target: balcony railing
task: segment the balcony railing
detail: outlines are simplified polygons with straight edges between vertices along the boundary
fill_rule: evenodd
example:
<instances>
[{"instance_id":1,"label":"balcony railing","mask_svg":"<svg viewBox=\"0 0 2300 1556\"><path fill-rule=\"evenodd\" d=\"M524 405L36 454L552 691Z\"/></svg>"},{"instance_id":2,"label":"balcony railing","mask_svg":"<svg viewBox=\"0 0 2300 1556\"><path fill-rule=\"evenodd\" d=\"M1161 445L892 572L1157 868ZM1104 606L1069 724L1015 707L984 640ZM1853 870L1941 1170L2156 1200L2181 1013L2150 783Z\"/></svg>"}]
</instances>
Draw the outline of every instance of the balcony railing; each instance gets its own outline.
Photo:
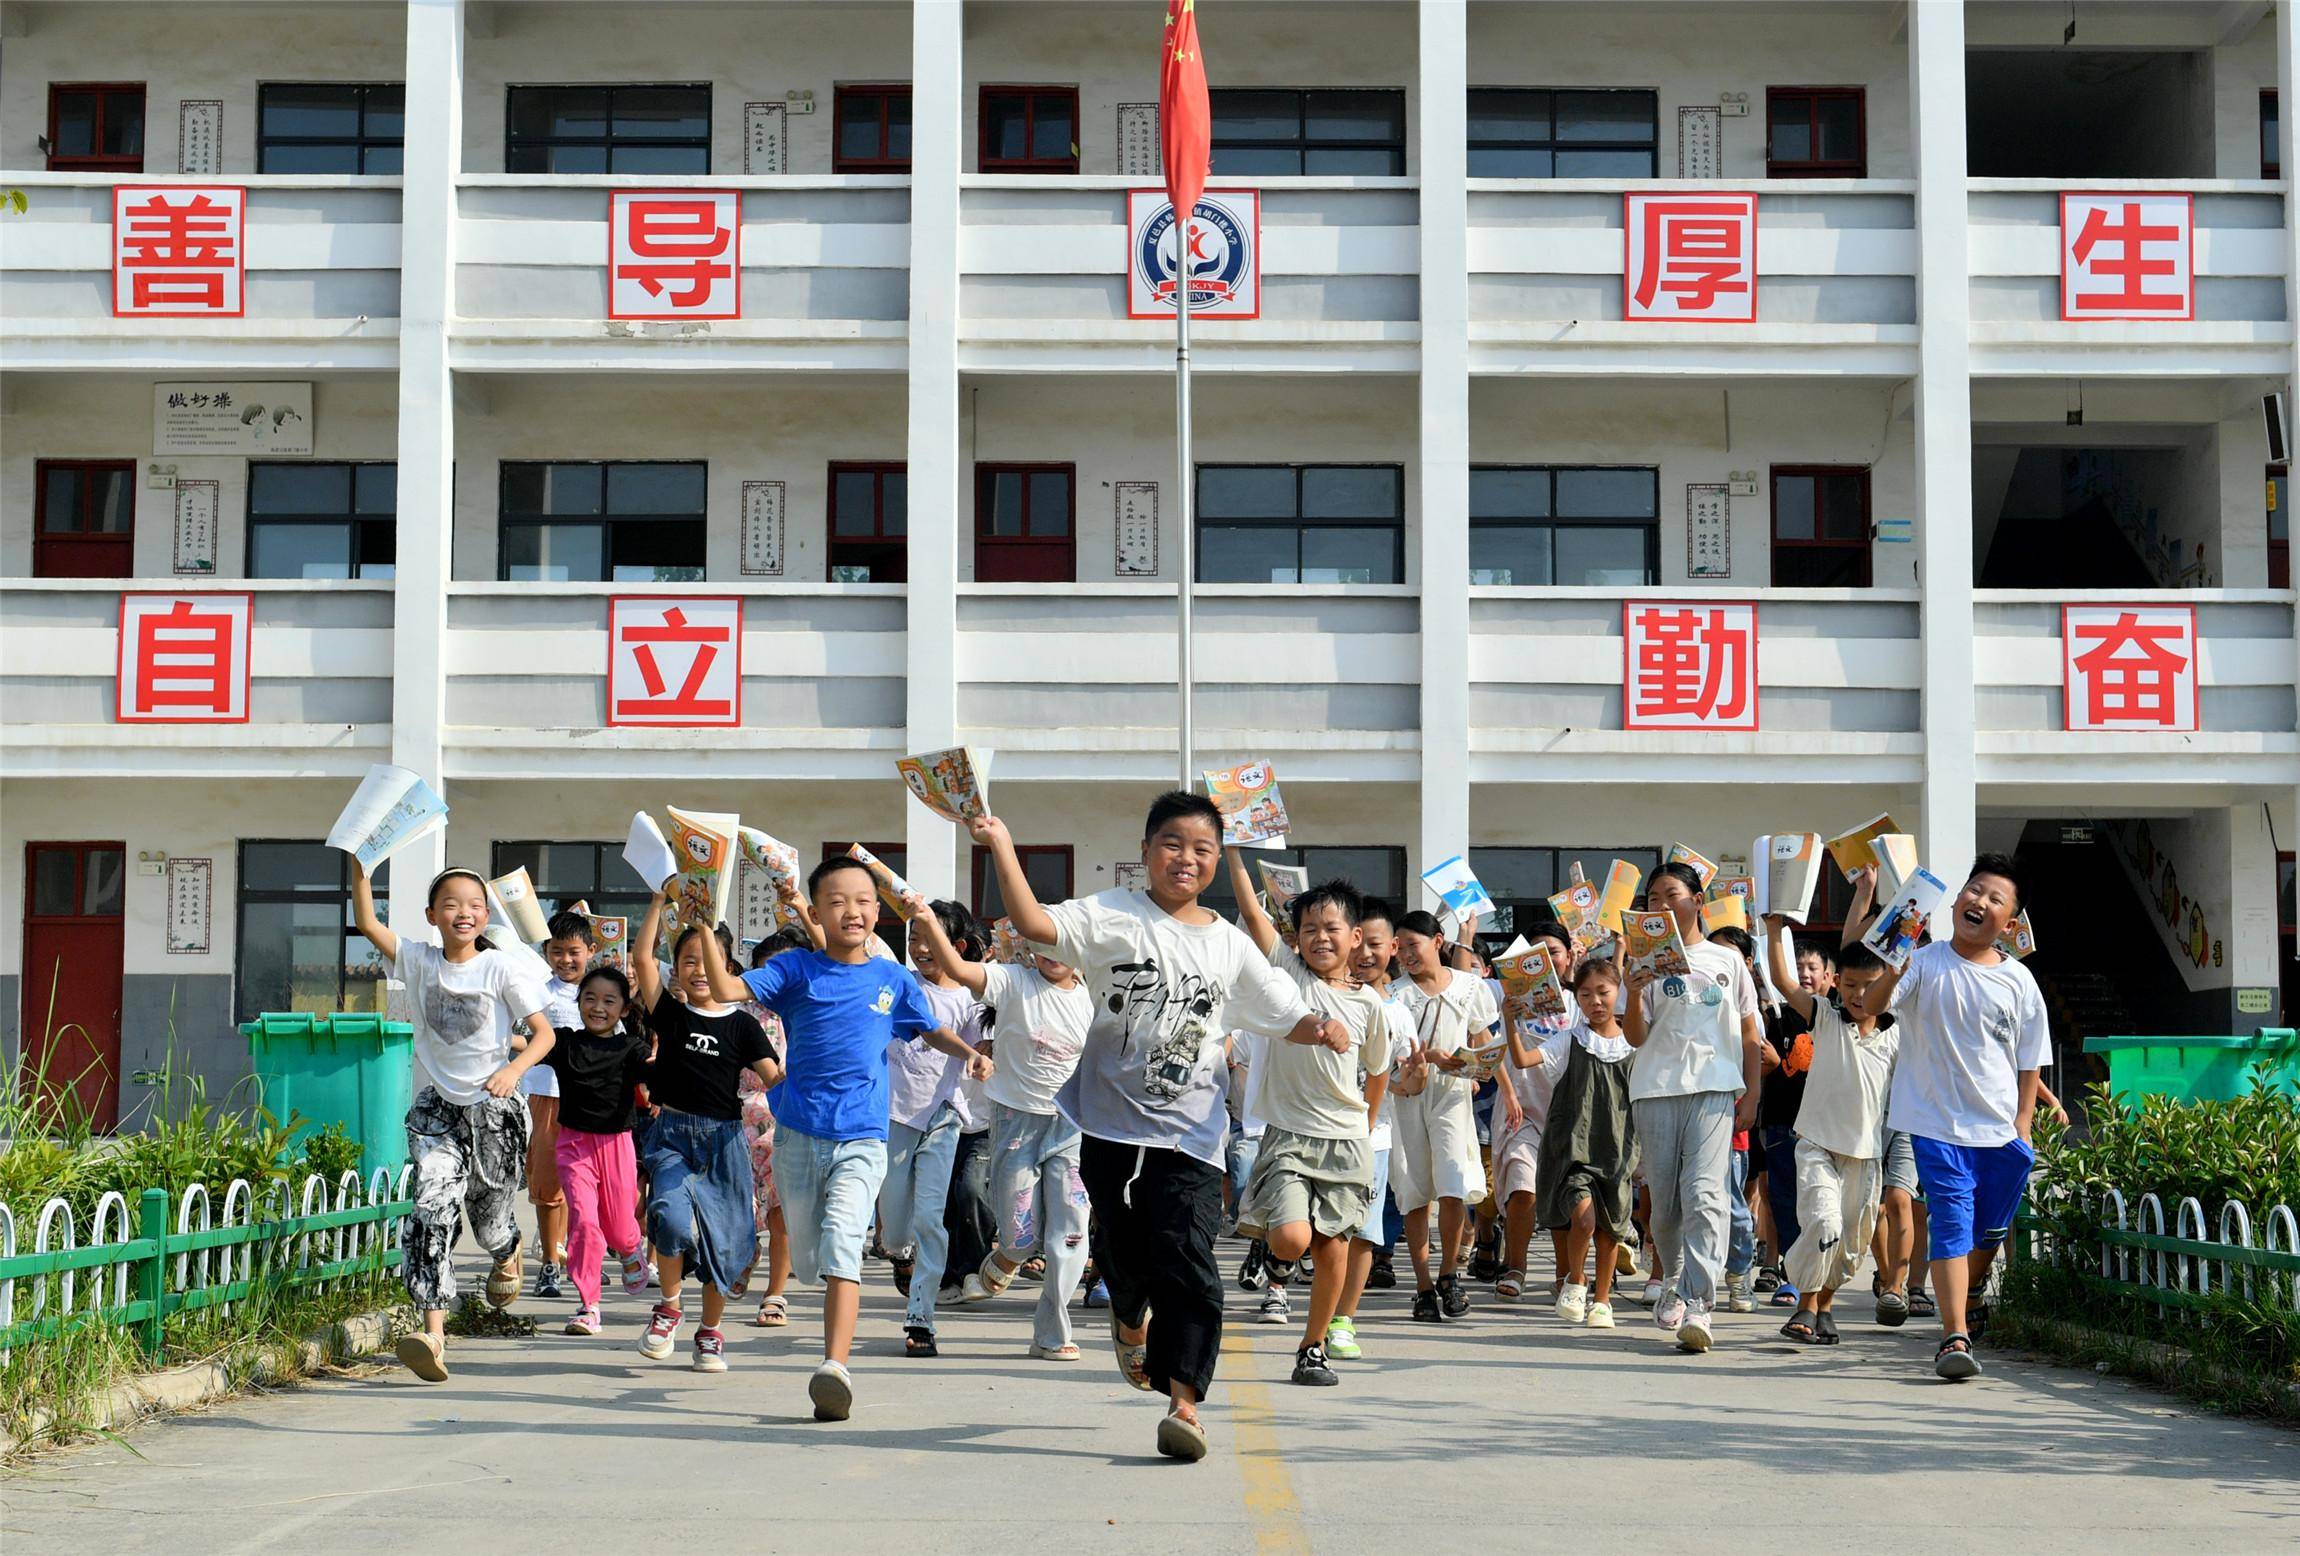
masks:
<instances>
[{"instance_id":1,"label":"balcony railing","mask_svg":"<svg viewBox=\"0 0 2300 1556\"><path fill-rule=\"evenodd\" d=\"M157 580L14 580L0 585L0 723L9 777L175 775L185 771L186 748L197 748L200 777L356 775L389 752L392 705L392 595L389 583ZM253 596L246 723L117 723L121 596L126 592Z\"/></svg>"}]
</instances>

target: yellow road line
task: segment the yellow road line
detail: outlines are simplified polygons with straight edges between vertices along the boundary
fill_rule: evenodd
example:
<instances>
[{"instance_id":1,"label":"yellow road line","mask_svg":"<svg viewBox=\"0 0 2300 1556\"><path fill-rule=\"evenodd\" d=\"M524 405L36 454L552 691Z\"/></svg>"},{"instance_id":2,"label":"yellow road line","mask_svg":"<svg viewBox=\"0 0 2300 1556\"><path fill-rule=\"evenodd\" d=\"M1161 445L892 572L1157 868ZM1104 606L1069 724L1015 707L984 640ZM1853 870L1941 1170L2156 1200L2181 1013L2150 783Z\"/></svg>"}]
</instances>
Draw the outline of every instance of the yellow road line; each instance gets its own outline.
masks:
<instances>
[{"instance_id":1,"label":"yellow road line","mask_svg":"<svg viewBox=\"0 0 2300 1556\"><path fill-rule=\"evenodd\" d=\"M1258 1372L1252 1343L1234 1322L1226 1325L1221 1348L1225 1363L1223 1386L1229 1398L1230 1431L1237 1453L1245 1503L1257 1551L1267 1553L1307 1553L1311 1548L1301 1520L1301 1509L1274 1429L1271 1397Z\"/></svg>"}]
</instances>

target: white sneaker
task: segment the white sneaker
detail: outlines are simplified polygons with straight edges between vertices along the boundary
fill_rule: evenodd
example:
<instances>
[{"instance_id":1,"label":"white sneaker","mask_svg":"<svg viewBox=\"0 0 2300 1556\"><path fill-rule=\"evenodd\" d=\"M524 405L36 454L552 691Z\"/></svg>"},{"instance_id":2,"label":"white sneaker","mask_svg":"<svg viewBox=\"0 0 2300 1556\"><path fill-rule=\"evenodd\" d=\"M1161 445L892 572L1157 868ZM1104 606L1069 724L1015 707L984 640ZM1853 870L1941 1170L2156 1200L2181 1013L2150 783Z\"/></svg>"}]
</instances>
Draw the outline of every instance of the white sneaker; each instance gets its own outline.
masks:
<instances>
[{"instance_id":1,"label":"white sneaker","mask_svg":"<svg viewBox=\"0 0 2300 1556\"><path fill-rule=\"evenodd\" d=\"M1569 1282L1561 1288L1555 1300L1555 1312L1560 1319L1569 1324L1580 1324L1586 1321L1588 1309L1587 1287Z\"/></svg>"},{"instance_id":2,"label":"white sneaker","mask_svg":"<svg viewBox=\"0 0 2300 1556\"><path fill-rule=\"evenodd\" d=\"M1672 1287L1665 1287L1653 1308L1654 1320L1657 1326L1665 1331L1676 1331L1687 1318L1689 1305Z\"/></svg>"},{"instance_id":3,"label":"white sneaker","mask_svg":"<svg viewBox=\"0 0 2300 1556\"><path fill-rule=\"evenodd\" d=\"M991 1300L998 1294L985 1286L979 1273L969 1273L962 1283L959 1300L964 1304L975 1304Z\"/></svg>"},{"instance_id":4,"label":"white sneaker","mask_svg":"<svg viewBox=\"0 0 2300 1556\"><path fill-rule=\"evenodd\" d=\"M1695 1353L1706 1352L1712 1345L1710 1312L1704 1305L1688 1304L1681 1323L1676 1330L1676 1338L1681 1349Z\"/></svg>"},{"instance_id":5,"label":"white sneaker","mask_svg":"<svg viewBox=\"0 0 2300 1556\"><path fill-rule=\"evenodd\" d=\"M1611 1305L1607 1302L1600 1301L1589 1303L1584 1323L1586 1327L1594 1329L1612 1329L1616 1327Z\"/></svg>"},{"instance_id":6,"label":"white sneaker","mask_svg":"<svg viewBox=\"0 0 2300 1556\"><path fill-rule=\"evenodd\" d=\"M1266 1291L1258 1308L1257 1317L1259 1322L1272 1325L1283 1325L1291 1322L1290 1307L1287 1296L1283 1289L1273 1287Z\"/></svg>"},{"instance_id":7,"label":"white sneaker","mask_svg":"<svg viewBox=\"0 0 2300 1556\"><path fill-rule=\"evenodd\" d=\"M1727 1274L1725 1283L1728 1310L1735 1313L1753 1313L1755 1308L1751 1273L1745 1271L1738 1274Z\"/></svg>"},{"instance_id":8,"label":"white sneaker","mask_svg":"<svg viewBox=\"0 0 2300 1556\"><path fill-rule=\"evenodd\" d=\"M838 1362L825 1359L810 1377L808 1391L815 1420L820 1421L844 1421L850 1417L853 1396L852 1383L847 1369Z\"/></svg>"},{"instance_id":9,"label":"white sneaker","mask_svg":"<svg viewBox=\"0 0 2300 1556\"><path fill-rule=\"evenodd\" d=\"M1658 1304L1664 1293L1664 1283L1656 1276L1648 1279L1639 1298L1640 1304L1650 1309Z\"/></svg>"}]
</instances>

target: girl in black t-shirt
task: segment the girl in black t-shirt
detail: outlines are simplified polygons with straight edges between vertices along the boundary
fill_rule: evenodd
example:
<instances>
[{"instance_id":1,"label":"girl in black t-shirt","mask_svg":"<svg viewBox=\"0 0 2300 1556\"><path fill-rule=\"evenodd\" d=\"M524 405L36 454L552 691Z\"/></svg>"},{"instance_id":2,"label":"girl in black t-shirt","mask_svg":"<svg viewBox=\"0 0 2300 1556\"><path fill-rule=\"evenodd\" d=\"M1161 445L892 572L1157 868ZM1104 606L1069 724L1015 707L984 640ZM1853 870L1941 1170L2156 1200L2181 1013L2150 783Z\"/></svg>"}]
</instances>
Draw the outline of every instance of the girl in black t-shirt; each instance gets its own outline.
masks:
<instances>
[{"instance_id":1,"label":"girl in black t-shirt","mask_svg":"<svg viewBox=\"0 0 2300 1556\"><path fill-rule=\"evenodd\" d=\"M636 1212L636 1167L632 1135L637 1093L651 1048L625 976L618 968L603 965L583 975L575 1001L583 1024L579 1029L562 1028L542 1062L557 1072L560 1086L559 1131L553 1150L570 1216L568 1269L582 1304L564 1331L576 1335L599 1335L602 1255L611 1250L621 1261L624 1290L631 1296L645 1292L648 1277Z\"/></svg>"},{"instance_id":2,"label":"girl in black t-shirt","mask_svg":"<svg viewBox=\"0 0 2300 1556\"><path fill-rule=\"evenodd\" d=\"M698 926L686 928L675 943L668 985L654 956L666 899L658 889L634 943L634 961L656 1046L643 1075L655 1110L642 1153L648 1181L646 1228L658 1262L662 1294L638 1347L654 1361L670 1356L681 1319L680 1284L690 1269L702 1283L702 1321L692 1341L696 1371L725 1371L721 1323L727 1298L740 1292L757 1252L750 1150L742 1128L738 1076L748 1068L770 1088L783 1074L759 1022L749 1012L713 1001ZM723 924L715 929L725 958L735 956L731 934Z\"/></svg>"}]
</instances>

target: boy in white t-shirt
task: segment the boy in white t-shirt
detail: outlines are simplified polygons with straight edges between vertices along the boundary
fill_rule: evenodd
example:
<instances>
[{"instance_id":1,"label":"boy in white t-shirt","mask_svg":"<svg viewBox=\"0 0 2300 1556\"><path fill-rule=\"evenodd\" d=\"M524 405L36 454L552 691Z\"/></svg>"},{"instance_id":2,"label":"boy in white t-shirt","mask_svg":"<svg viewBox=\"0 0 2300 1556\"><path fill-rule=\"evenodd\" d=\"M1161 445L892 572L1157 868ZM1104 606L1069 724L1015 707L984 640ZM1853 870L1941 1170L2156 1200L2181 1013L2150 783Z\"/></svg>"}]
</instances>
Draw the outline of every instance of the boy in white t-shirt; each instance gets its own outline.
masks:
<instances>
[{"instance_id":1,"label":"boy in white t-shirt","mask_svg":"<svg viewBox=\"0 0 2300 1556\"><path fill-rule=\"evenodd\" d=\"M1648 967L1631 974L1623 1034L1638 1054L1631 1078L1631 1103L1651 1199L1656 1268L1665 1285L1654 1308L1655 1321L1687 1351L1704 1352L1712 1345L1711 1317L1727 1253L1732 1135L1753 1123L1759 1097L1761 1029L1755 990L1746 962L1737 951L1707 942L1700 924L1700 876L1687 864L1672 861L1657 867L1648 885L1647 912L1672 914L1685 947L1690 975L1660 978Z\"/></svg>"},{"instance_id":2,"label":"boy in white t-shirt","mask_svg":"<svg viewBox=\"0 0 2300 1556\"><path fill-rule=\"evenodd\" d=\"M1856 1273L1876 1227L1883 1186L1885 1105L1900 1039L1876 992L1887 965L1863 944L1848 945L1838 958L1833 994L1813 994L1795 975L1788 958L1793 933L1786 917L1768 917L1773 978L1787 1004L1810 1028L1811 1058L1796 1124L1797 1239L1783 1254L1789 1280L1799 1294L1799 1307L1780 1332L1799 1344L1839 1344L1833 1309L1834 1292Z\"/></svg>"},{"instance_id":3,"label":"boy in white t-shirt","mask_svg":"<svg viewBox=\"0 0 2300 1556\"><path fill-rule=\"evenodd\" d=\"M1346 1026L1311 1012L1298 989L1263 958L1241 931L1198 903L1220 862L1221 815L1203 795L1173 790L1152 801L1141 847L1149 885L1041 907L1003 822L985 815L968 828L995 860L1002 899L1019 934L1079 971L1094 1001L1094 1016L1078 1066L1056 1103L1082 1129L1081 1172L1093 1206L1094 1263L1110 1290L1114 1350L1129 1385L1167 1393L1170 1403L1156 1436L1159 1453L1187 1461L1201 1460L1209 1447L1197 1407L1210 1385L1220 1345L1223 1293L1212 1242L1219 1223L1224 1131L1222 1036L1236 1027L1293 1043L1323 1043L1341 1053L1352 1043Z\"/></svg>"},{"instance_id":4,"label":"boy in white t-shirt","mask_svg":"<svg viewBox=\"0 0 2300 1556\"><path fill-rule=\"evenodd\" d=\"M1313 1010L1348 1027L1352 1043L1339 1053L1323 1045L1270 1044L1261 1067L1258 1111L1266 1123L1262 1146L1239 1211L1240 1233L1265 1240L1272 1258L1286 1264L1310 1254L1314 1263L1306 1331L1291 1374L1296 1385L1338 1385L1324 1344L1349 1275L1348 1239L1362 1228L1375 1191L1370 1122L1380 1106L1390 1061L1387 1020L1380 997L1357 980L1351 964L1362 940L1363 897L1346 881L1330 881L1309 887L1289 902L1295 937L1289 947L1255 895L1238 851L1226 850L1243 929L1274 966L1289 976Z\"/></svg>"},{"instance_id":5,"label":"boy in white t-shirt","mask_svg":"<svg viewBox=\"0 0 2300 1556\"><path fill-rule=\"evenodd\" d=\"M1902 1036L1887 1114L1888 1127L1908 1133L1929 1215L1928 1249L1944 1335L1933 1369L1942 1378L1959 1382L1981 1372L1971 1333L1986 1316L1985 1304L1968 1305L2014 1222L2035 1157L2030 1141L2042 1067L2050 1061L2050 1037L2041 993L2026 967L1996 949L1996 942L2024 902L2019 865L2007 855L1979 855L1946 914L1949 937L1921 947L1901 972L1886 971L1878 999L1893 1001ZM1846 944L1858 941L1874 900L1874 867L1862 875L1847 917Z\"/></svg>"}]
</instances>

